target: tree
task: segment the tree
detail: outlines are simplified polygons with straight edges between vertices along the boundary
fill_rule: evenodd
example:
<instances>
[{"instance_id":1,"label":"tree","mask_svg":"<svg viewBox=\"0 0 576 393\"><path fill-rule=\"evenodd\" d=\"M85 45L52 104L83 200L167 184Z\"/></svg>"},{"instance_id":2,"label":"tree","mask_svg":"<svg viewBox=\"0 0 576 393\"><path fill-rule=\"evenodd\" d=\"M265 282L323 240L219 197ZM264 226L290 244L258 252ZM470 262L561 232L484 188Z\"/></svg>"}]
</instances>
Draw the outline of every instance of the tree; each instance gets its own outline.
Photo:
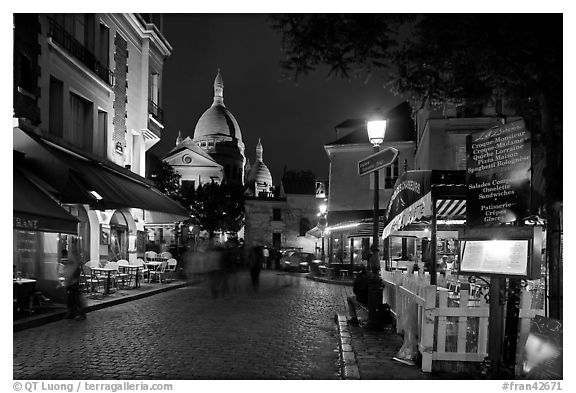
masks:
<instances>
[{"instance_id":1,"label":"tree","mask_svg":"<svg viewBox=\"0 0 576 393\"><path fill-rule=\"evenodd\" d=\"M181 175L175 171L171 165L163 161L159 161L150 176L154 183L155 188L164 193L173 199L178 200L180 193L180 181Z\"/></svg>"},{"instance_id":2,"label":"tree","mask_svg":"<svg viewBox=\"0 0 576 393\"><path fill-rule=\"evenodd\" d=\"M179 200L185 206L190 208L192 223L209 232L209 237L213 238L215 232L219 231L224 232L238 232L244 224L244 199L241 186L233 184L211 182L200 185L197 189L182 187L181 194Z\"/></svg>"},{"instance_id":3,"label":"tree","mask_svg":"<svg viewBox=\"0 0 576 393\"><path fill-rule=\"evenodd\" d=\"M281 65L290 77L297 79L323 65L330 66L329 76L348 78L363 77L367 82L381 75L383 86L400 95L416 110L425 107L439 107L449 102L474 115L474 108L494 98L505 98L526 121L528 126L533 132L535 156L544 156L546 167L544 173L546 181L544 212L547 222L547 254L550 271L550 316L562 319L562 271L561 258L562 164L562 14L442 14L401 16L395 15L276 15L271 18L273 28L281 34L285 59Z\"/></svg>"}]
</instances>

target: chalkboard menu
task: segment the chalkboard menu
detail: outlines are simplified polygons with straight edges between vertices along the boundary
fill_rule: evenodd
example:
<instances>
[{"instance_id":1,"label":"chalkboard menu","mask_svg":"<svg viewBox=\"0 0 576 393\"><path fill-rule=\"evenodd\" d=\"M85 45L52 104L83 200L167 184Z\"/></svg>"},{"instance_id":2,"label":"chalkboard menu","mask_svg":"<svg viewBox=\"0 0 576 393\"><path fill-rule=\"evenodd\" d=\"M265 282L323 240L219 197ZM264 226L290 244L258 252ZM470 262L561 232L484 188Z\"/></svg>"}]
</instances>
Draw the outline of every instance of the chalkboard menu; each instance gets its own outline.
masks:
<instances>
[{"instance_id":1,"label":"chalkboard menu","mask_svg":"<svg viewBox=\"0 0 576 393\"><path fill-rule=\"evenodd\" d=\"M467 227L482 227L499 225L503 223L509 223L528 216L528 210L530 205L531 183L531 139L530 132L526 129L524 121L520 120L509 124L499 126L468 136L466 149L467 157L466 182L467 190L467 203L466 207Z\"/></svg>"}]
</instances>

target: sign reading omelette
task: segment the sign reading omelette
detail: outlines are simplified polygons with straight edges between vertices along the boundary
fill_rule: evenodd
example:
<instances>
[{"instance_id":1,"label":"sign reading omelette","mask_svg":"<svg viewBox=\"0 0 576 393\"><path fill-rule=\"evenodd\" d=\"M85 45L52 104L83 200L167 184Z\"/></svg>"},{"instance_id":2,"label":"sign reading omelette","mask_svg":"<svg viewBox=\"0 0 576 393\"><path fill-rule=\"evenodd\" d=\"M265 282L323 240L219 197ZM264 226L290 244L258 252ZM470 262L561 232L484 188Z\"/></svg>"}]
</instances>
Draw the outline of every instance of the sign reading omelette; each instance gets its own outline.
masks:
<instances>
[{"instance_id":1,"label":"sign reading omelette","mask_svg":"<svg viewBox=\"0 0 576 393\"><path fill-rule=\"evenodd\" d=\"M531 186L531 136L522 119L512 123L496 127L471 135L467 137L467 168L466 172L467 202L467 226L472 227L492 226L512 222L527 216L530 204Z\"/></svg>"}]
</instances>

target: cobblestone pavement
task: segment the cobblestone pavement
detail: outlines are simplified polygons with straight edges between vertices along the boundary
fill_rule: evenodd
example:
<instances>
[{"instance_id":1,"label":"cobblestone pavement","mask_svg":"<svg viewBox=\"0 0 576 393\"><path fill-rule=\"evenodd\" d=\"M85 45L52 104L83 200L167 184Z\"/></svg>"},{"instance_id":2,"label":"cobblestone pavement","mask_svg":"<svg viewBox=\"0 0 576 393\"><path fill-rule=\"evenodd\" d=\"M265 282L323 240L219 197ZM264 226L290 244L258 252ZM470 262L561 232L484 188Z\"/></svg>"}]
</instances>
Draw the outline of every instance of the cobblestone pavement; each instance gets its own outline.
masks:
<instances>
[{"instance_id":1,"label":"cobblestone pavement","mask_svg":"<svg viewBox=\"0 0 576 393\"><path fill-rule=\"evenodd\" d=\"M230 282L231 292L223 297L213 298L205 284L193 285L89 313L86 321L64 320L14 333L13 379L332 379L338 379L338 350L337 329L333 319L335 313L345 313L345 304L342 300L341 287L307 280L301 275L262 271L260 291L252 291L247 273L242 272Z\"/></svg>"}]
</instances>

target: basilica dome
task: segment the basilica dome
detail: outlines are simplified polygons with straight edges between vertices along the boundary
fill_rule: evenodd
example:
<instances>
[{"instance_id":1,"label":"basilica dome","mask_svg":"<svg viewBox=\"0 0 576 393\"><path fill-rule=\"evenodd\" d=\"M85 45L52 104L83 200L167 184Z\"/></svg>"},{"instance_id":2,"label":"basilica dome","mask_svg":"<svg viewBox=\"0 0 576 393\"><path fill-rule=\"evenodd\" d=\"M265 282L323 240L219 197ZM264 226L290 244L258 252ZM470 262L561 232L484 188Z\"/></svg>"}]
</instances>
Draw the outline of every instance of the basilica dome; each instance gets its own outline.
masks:
<instances>
[{"instance_id":1,"label":"basilica dome","mask_svg":"<svg viewBox=\"0 0 576 393\"><path fill-rule=\"evenodd\" d=\"M248 177L248 182L265 183L268 187L272 186L272 178L271 174L269 170L263 161L263 148L261 143L259 139L256 149L256 162L251 166L250 171Z\"/></svg>"},{"instance_id":2,"label":"basilica dome","mask_svg":"<svg viewBox=\"0 0 576 393\"><path fill-rule=\"evenodd\" d=\"M238 123L233 115L225 106L223 100L223 91L224 87L223 80L219 70L214 82L214 100L212 106L205 111L197 122L194 132L194 141L205 139L212 136L224 136L231 137L235 139L242 140L241 132Z\"/></svg>"}]
</instances>

